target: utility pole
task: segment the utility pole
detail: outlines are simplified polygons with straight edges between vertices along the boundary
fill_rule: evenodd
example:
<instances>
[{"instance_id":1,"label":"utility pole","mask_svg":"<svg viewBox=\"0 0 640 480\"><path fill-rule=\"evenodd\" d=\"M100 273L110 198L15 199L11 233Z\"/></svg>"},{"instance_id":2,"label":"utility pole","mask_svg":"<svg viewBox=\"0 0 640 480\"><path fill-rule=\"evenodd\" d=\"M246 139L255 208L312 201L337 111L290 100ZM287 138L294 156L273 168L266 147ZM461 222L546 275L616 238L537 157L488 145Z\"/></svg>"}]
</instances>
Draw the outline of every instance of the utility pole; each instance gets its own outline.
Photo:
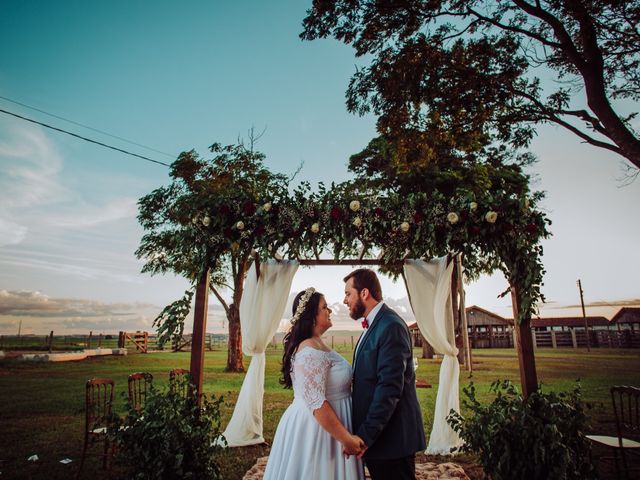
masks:
<instances>
[{"instance_id":1,"label":"utility pole","mask_svg":"<svg viewBox=\"0 0 640 480\"><path fill-rule=\"evenodd\" d=\"M579 289L581 303L582 313L584 321L586 338L587 351L590 352L590 340L589 329L586 315L583 297L583 292L580 279L577 280L577 285Z\"/></svg>"}]
</instances>

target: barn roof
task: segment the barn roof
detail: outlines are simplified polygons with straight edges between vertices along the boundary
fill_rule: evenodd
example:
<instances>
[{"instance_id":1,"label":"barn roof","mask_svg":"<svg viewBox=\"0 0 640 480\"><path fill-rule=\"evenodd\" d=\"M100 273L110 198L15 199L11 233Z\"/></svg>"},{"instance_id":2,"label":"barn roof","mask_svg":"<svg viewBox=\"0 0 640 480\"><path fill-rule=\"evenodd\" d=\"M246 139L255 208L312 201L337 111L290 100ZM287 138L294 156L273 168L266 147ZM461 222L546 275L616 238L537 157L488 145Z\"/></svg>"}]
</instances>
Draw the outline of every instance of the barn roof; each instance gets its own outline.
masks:
<instances>
[{"instance_id":1,"label":"barn roof","mask_svg":"<svg viewBox=\"0 0 640 480\"><path fill-rule=\"evenodd\" d=\"M640 323L640 307L623 307L615 314L611 321L619 323Z\"/></svg>"}]
</instances>

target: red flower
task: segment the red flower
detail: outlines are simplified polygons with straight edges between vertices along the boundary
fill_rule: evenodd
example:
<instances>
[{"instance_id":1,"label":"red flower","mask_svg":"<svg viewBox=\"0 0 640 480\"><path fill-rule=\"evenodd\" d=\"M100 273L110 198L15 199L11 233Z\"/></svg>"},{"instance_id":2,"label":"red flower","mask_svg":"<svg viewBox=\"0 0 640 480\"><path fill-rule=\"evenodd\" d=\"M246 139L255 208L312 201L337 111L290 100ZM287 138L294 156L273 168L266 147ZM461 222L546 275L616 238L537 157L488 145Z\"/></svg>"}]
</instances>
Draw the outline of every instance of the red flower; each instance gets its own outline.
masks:
<instances>
[{"instance_id":1,"label":"red flower","mask_svg":"<svg viewBox=\"0 0 640 480\"><path fill-rule=\"evenodd\" d=\"M382 209L378 207L377 206L374 210L374 212L375 216L380 217L382 217L384 213Z\"/></svg>"},{"instance_id":2,"label":"red flower","mask_svg":"<svg viewBox=\"0 0 640 480\"><path fill-rule=\"evenodd\" d=\"M420 212L415 212L414 215L414 222L416 223L420 223L423 219L424 221L424 215Z\"/></svg>"},{"instance_id":3,"label":"red flower","mask_svg":"<svg viewBox=\"0 0 640 480\"><path fill-rule=\"evenodd\" d=\"M266 230L263 224L258 224L255 229L254 231L255 235L257 235L259 236L264 234Z\"/></svg>"},{"instance_id":4,"label":"red flower","mask_svg":"<svg viewBox=\"0 0 640 480\"><path fill-rule=\"evenodd\" d=\"M333 207L331 210L330 215L333 220L338 220L342 219L343 215L343 214L342 210L338 207Z\"/></svg>"},{"instance_id":5,"label":"red flower","mask_svg":"<svg viewBox=\"0 0 640 480\"><path fill-rule=\"evenodd\" d=\"M469 228L469 230L470 234L474 235L478 235L482 232L481 231L480 227L474 225Z\"/></svg>"},{"instance_id":6,"label":"red flower","mask_svg":"<svg viewBox=\"0 0 640 480\"><path fill-rule=\"evenodd\" d=\"M513 225L507 222L506 221L503 225L503 231L508 233L509 232L513 231Z\"/></svg>"},{"instance_id":7,"label":"red flower","mask_svg":"<svg viewBox=\"0 0 640 480\"><path fill-rule=\"evenodd\" d=\"M225 230L224 228L224 233L225 237L230 238L232 238L234 233L232 229L230 228L226 228Z\"/></svg>"},{"instance_id":8,"label":"red flower","mask_svg":"<svg viewBox=\"0 0 640 480\"><path fill-rule=\"evenodd\" d=\"M461 210L459 214L460 218L462 221L466 221L468 219L469 215L468 211L464 210Z\"/></svg>"},{"instance_id":9,"label":"red flower","mask_svg":"<svg viewBox=\"0 0 640 480\"><path fill-rule=\"evenodd\" d=\"M534 224L531 223L526 225L525 230L528 233L533 234L537 233L537 226Z\"/></svg>"},{"instance_id":10,"label":"red flower","mask_svg":"<svg viewBox=\"0 0 640 480\"><path fill-rule=\"evenodd\" d=\"M246 215L253 215L255 212L256 208L252 201L246 201L243 206L243 210Z\"/></svg>"}]
</instances>

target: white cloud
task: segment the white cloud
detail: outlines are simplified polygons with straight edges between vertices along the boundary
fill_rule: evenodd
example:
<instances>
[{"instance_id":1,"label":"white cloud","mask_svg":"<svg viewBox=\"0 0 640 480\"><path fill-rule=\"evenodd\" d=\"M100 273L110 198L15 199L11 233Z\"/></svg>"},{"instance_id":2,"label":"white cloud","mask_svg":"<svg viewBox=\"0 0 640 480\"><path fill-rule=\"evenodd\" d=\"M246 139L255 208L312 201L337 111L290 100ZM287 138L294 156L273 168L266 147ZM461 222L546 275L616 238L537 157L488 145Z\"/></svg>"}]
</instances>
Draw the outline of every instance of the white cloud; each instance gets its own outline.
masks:
<instances>
[{"instance_id":1,"label":"white cloud","mask_svg":"<svg viewBox=\"0 0 640 480\"><path fill-rule=\"evenodd\" d=\"M105 332L130 331L139 329L151 331L153 320L162 308L154 305L135 303L108 303L79 298L53 298L38 291L24 290L0 290L0 333L15 333L17 324L22 324L23 333L43 334L53 330L57 333L99 331Z\"/></svg>"},{"instance_id":2,"label":"white cloud","mask_svg":"<svg viewBox=\"0 0 640 480\"><path fill-rule=\"evenodd\" d=\"M27 233L28 229L26 226L18 224L14 222L0 217L0 247L18 244L23 241Z\"/></svg>"},{"instance_id":3,"label":"white cloud","mask_svg":"<svg viewBox=\"0 0 640 480\"><path fill-rule=\"evenodd\" d=\"M137 284L143 283L145 278L136 271L118 271L114 268L122 268L121 264L113 265L108 262L103 262L101 257L86 259L76 256L64 257L66 256L49 255L43 252L34 252L24 255L16 255L11 252L4 253L0 251L0 263L9 266L14 266L23 269L34 269L44 272L53 272L60 275L71 276L81 279L99 279L118 283Z\"/></svg>"},{"instance_id":4,"label":"white cloud","mask_svg":"<svg viewBox=\"0 0 640 480\"><path fill-rule=\"evenodd\" d=\"M79 208L74 208L69 213L53 214L46 219L47 224L60 227L79 228L96 226L104 223L111 222L127 218L134 218L137 214L137 198L122 198L111 201L104 206L86 206Z\"/></svg>"},{"instance_id":5,"label":"white cloud","mask_svg":"<svg viewBox=\"0 0 640 480\"><path fill-rule=\"evenodd\" d=\"M4 134L0 135L0 204L4 210L28 207L62 201L70 196L70 192L61 185L59 178L63 163L61 155L41 130L36 127L16 124L0 120L0 130L4 130Z\"/></svg>"},{"instance_id":6,"label":"white cloud","mask_svg":"<svg viewBox=\"0 0 640 480\"><path fill-rule=\"evenodd\" d=\"M59 203L70 197L70 192L60 184L59 175L62 169L62 158L53 145L37 127L18 124L4 119L0 119L0 246L21 244L29 231L26 218L32 208L53 203Z\"/></svg>"}]
</instances>

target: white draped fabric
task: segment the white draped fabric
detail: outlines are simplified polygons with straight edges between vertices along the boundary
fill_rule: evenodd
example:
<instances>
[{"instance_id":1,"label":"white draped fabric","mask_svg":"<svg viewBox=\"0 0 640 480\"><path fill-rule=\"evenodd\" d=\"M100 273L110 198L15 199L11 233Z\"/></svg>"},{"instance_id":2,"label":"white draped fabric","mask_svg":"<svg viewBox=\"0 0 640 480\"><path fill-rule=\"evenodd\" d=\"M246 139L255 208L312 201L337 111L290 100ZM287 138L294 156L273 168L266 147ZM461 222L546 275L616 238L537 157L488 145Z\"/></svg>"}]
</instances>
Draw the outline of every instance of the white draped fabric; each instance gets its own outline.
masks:
<instances>
[{"instance_id":1,"label":"white draped fabric","mask_svg":"<svg viewBox=\"0 0 640 480\"><path fill-rule=\"evenodd\" d=\"M231 420L223 434L229 446L243 446L263 443L263 399L264 393L265 351L267 344L276 332L283 315L293 279L298 267L297 262L291 262L271 260L260 265L260 275L259 279L255 268L251 268L247 276L239 309L242 335L242 349L245 355L252 356L251 362L240 391Z\"/></svg>"},{"instance_id":2,"label":"white draped fabric","mask_svg":"<svg viewBox=\"0 0 640 480\"><path fill-rule=\"evenodd\" d=\"M459 364L457 359L458 349L456 348L451 305L451 281L453 261L447 267L447 257L442 257L427 262L420 260L406 260L404 268L404 272L410 299L419 330L436 352L444 356L440 371L433 425L426 454L451 454L450 449L461 445L462 441L458 435L445 420L451 409L459 412Z\"/></svg>"}]
</instances>

